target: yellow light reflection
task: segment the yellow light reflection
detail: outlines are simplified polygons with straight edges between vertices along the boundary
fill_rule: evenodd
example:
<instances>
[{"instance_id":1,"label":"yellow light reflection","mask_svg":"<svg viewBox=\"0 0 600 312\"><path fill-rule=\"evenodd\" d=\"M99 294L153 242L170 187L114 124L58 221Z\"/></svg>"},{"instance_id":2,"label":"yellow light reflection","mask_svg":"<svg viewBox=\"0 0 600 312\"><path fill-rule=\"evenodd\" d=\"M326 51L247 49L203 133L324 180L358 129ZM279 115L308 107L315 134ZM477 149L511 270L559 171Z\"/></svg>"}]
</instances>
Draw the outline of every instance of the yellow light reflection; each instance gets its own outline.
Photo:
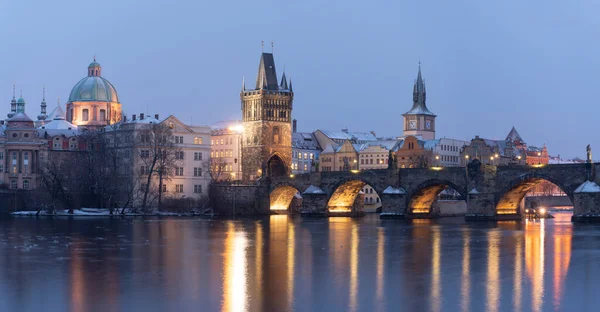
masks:
<instances>
[{"instance_id":1,"label":"yellow light reflection","mask_svg":"<svg viewBox=\"0 0 600 312\"><path fill-rule=\"evenodd\" d=\"M487 233L488 239L488 249L487 272L486 294L487 304L487 311L493 312L498 311L499 305L499 301L500 287L501 287L499 275L500 271L499 262L499 258L500 238L501 232L497 231L491 231Z\"/></svg>"},{"instance_id":2,"label":"yellow light reflection","mask_svg":"<svg viewBox=\"0 0 600 312\"><path fill-rule=\"evenodd\" d=\"M461 285L461 311L470 311L469 307L470 305L470 291L471 293L470 277L470 231L467 229L463 231L463 241L462 262Z\"/></svg>"},{"instance_id":3,"label":"yellow light reflection","mask_svg":"<svg viewBox=\"0 0 600 312\"><path fill-rule=\"evenodd\" d=\"M223 294L222 311L246 311L248 302L247 293L246 250L248 242L244 232L240 231L236 231L234 223L229 222L225 240L225 248L224 261Z\"/></svg>"},{"instance_id":4,"label":"yellow light reflection","mask_svg":"<svg viewBox=\"0 0 600 312\"><path fill-rule=\"evenodd\" d=\"M352 225L351 243L350 258L350 294L349 292L350 301L349 305L350 311L357 311L357 300L358 296L357 292L358 288L358 267L359 263L358 248L359 242L358 231L358 227L354 222Z\"/></svg>"},{"instance_id":5,"label":"yellow light reflection","mask_svg":"<svg viewBox=\"0 0 600 312\"><path fill-rule=\"evenodd\" d=\"M560 310L561 296L562 298L563 292L564 280L568 271L571 254L572 230L570 219L566 219L567 225L558 228L554 234L554 271L553 281L554 289L553 291L554 295L554 304L555 310ZM564 216L568 218L569 214L557 214L557 218L555 220L555 224L562 221L556 220Z\"/></svg>"},{"instance_id":6,"label":"yellow light reflection","mask_svg":"<svg viewBox=\"0 0 600 312\"><path fill-rule=\"evenodd\" d=\"M255 265L255 277L256 279L254 285L256 289L256 294L262 294L263 292L262 288L263 282L263 250L264 246L263 233L263 226L260 221L256 221L256 225L255 256L256 260ZM264 297L262 296L257 296L260 301L256 303L261 310L263 303L262 301Z\"/></svg>"},{"instance_id":7,"label":"yellow light reflection","mask_svg":"<svg viewBox=\"0 0 600 312\"><path fill-rule=\"evenodd\" d=\"M522 293L523 274L522 269L523 258L523 254L522 247L523 249L523 244L521 239L517 239L515 246L514 271L513 301L514 307L514 311L521 311Z\"/></svg>"},{"instance_id":8,"label":"yellow light reflection","mask_svg":"<svg viewBox=\"0 0 600 312\"><path fill-rule=\"evenodd\" d=\"M377 277L376 296L378 302L382 302L383 298L384 281L384 277L385 253L384 255L385 249L385 236L383 228L378 228L377 251Z\"/></svg>"},{"instance_id":9,"label":"yellow light reflection","mask_svg":"<svg viewBox=\"0 0 600 312\"><path fill-rule=\"evenodd\" d=\"M351 212L351 209L349 208L335 207L337 208L329 209L329 212L336 213L347 212Z\"/></svg>"},{"instance_id":10,"label":"yellow light reflection","mask_svg":"<svg viewBox=\"0 0 600 312\"><path fill-rule=\"evenodd\" d=\"M544 248L545 232L545 218L538 221L540 223L527 220L525 226L525 256L527 272L532 284L532 311L541 311L544 293L544 262L545 252Z\"/></svg>"},{"instance_id":11,"label":"yellow light reflection","mask_svg":"<svg viewBox=\"0 0 600 312\"><path fill-rule=\"evenodd\" d=\"M288 225L287 242L288 250L287 257L288 289L288 302L289 308L288 306L289 312L293 310L294 289L295 269L295 227L293 223L289 221Z\"/></svg>"},{"instance_id":12,"label":"yellow light reflection","mask_svg":"<svg viewBox=\"0 0 600 312\"><path fill-rule=\"evenodd\" d=\"M412 209L412 211L414 214L425 214L429 213L429 208L416 208Z\"/></svg>"},{"instance_id":13,"label":"yellow light reflection","mask_svg":"<svg viewBox=\"0 0 600 312\"><path fill-rule=\"evenodd\" d=\"M432 276L430 297L431 307L431 311L440 311L441 307L441 268L440 269L441 263L441 235L439 229L435 228L433 231L433 239L432 262Z\"/></svg>"}]
</instances>

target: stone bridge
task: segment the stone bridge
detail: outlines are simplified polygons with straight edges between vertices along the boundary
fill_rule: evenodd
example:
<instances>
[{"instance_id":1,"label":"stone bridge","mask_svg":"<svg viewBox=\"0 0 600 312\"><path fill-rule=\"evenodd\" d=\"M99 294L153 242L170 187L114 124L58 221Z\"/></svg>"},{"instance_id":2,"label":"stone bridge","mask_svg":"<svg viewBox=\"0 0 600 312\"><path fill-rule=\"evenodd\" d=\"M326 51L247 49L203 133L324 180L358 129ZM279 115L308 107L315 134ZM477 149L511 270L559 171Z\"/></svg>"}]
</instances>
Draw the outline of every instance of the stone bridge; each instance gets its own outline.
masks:
<instances>
[{"instance_id":1,"label":"stone bridge","mask_svg":"<svg viewBox=\"0 0 600 312\"><path fill-rule=\"evenodd\" d=\"M527 192L537 184L545 180L557 185L566 193L574 206L573 221L593 221L600 220L600 181L596 180L595 170L600 164L568 164L527 166L523 165L493 166L483 165L474 160L466 167L444 167L370 170L335 172L324 172L268 178L271 210L288 210L306 215L334 216L339 215L353 216L361 214L364 197L361 191L365 185L371 186L378 194L381 199L382 209L381 218L432 218L439 214L434 204L442 191L448 187L456 190L467 204L466 220L517 220L523 217L523 200Z\"/></svg>"}]
</instances>

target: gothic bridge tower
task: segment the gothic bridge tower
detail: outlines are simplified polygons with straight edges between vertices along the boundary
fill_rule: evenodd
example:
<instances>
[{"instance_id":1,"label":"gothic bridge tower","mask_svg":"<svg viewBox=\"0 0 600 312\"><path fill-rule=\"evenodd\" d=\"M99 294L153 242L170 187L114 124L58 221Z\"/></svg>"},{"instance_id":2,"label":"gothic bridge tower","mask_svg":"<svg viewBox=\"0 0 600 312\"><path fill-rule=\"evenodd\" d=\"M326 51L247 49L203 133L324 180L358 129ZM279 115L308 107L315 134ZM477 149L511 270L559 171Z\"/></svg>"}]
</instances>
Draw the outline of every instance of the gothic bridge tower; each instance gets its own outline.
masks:
<instances>
[{"instance_id":1,"label":"gothic bridge tower","mask_svg":"<svg viewBox=\"0 0 600 312\"><path fill-rule=\"evenodd\" d=\"M262 176L278 176L290 174L291 170L292 149L291 144L291 122L292 104L294 96L291 79L289 85L284 72L280 84L278 82L273 53L262 53L255 87L254 89L246 89L244 81L240 95L243 118L242 153L242 162L243 180L254 180Z\"/></svg>"}]
</instances>

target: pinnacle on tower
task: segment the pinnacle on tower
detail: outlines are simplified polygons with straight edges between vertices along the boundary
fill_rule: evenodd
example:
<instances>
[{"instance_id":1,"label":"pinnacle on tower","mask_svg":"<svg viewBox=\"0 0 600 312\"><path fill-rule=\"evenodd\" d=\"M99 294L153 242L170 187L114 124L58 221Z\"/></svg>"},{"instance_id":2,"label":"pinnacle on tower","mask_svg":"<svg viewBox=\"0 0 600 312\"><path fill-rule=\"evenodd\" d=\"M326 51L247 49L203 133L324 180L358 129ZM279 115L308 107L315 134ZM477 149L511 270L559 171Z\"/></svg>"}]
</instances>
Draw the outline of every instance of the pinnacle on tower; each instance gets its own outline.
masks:
<instances>
[{"instance_id":1,"label":"pinnacle on tower","mask_svg":"<svg viewBox=\"0 0 600 312\"><path fill-rule=\"evenodd\" d=\"M12 118L15 115L16 111L17 102L16 97L16 87L13 83L13 96L11 102L11 109L9 113L7 115L8 118Z\"/></svg>"},{"instance_id":2,"label":"pinnacle on tower","mask_svg":"<svg viewBox=\"0 0 600 312\"><path fill-rule=\"evenodd\" d=\"M285 70L282 75L281 84L280 83L280 88L286 90L288 89L288 85L285 73Z\"/></svg>"}]
</instances>

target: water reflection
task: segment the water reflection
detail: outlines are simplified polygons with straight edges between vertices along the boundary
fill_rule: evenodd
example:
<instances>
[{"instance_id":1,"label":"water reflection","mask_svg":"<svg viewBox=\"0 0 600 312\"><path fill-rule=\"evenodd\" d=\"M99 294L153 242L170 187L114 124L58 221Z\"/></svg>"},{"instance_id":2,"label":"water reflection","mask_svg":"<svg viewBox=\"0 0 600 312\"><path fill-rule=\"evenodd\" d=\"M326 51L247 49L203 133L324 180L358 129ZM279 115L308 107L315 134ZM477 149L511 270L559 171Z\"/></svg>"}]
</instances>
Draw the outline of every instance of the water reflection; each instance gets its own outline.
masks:
<instances>
[{"instance_id":1,"label":"water reflection","mask_svg":"<svg viewBox=\"0 0 600 312\"><path fill-rule=\"evenodd\" d=\"M104 310L185 311L191 310L214 311L390 311L397 310L420 311L506 311L582 310L595 310L595 296L582 294L582 279L590 293L599 285L600 273L592 270L600 258L594 238L600 236L598 227L580 226L574 229L567 216L532 222L479 224L453 220L427 220L414 222L382 221L376 217L311 219L280 215L252 220L208 220L186 219L81 220L75 221L16 219L5 221L0 231L0 311L39 311L43 310L76 311ZM573 239L577 235L586 239Z\"/></svg>"},{"instance_id":2,"label":"water reflection","mask_svg":"<svg viewBox=\"0 0 600 312\"><path fill-rule=\"evenodd\" d=\"M470 294L471 290L470 275L470 263L471 259L470 242L470 230L465 228L462 232L462 240L463 238L462 247L463 245L462 254L462 261L461 284L461 311L470 311Z\"/></svg>"},{"instance_id":3,"label":"water reflection","mask_svg":"<svg viewBox=\"0 0 600 312\"><path fill-rule=\"evenodd\" d=\"M247 239L244 232L240 230L236 230L236 226L231 222L227 224L227 230L224 243L225 249L223 265L223 300L222 311L247 311L247 290L246 255Z\"/></svg>"}]
</instances>

